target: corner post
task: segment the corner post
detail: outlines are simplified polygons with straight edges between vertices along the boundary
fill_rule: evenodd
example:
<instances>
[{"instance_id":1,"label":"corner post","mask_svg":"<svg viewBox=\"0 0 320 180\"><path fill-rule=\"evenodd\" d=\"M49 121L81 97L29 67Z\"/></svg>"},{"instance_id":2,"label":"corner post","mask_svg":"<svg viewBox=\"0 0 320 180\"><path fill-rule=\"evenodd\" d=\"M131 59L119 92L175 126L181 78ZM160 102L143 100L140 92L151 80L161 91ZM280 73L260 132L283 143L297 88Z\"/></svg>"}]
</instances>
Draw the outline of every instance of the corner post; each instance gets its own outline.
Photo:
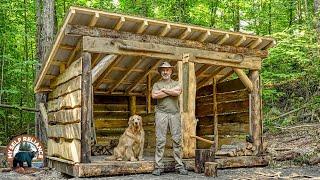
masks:
<instances>
[{"instance_id":1,"label":"corner post","mask_svg":"<svg viewBox=\"0 0 320 180\"><path fill-rule=\"evenodd\" d=\"M219 136L218 133L218 120L217 103L217 79L215 78L213 78L213 107L214 124L214 137L215 147L215 151L219 150L218 149L218 144L219 146L218 139L219 139L218 136Z\"/></svg>"},{"instance_id":2,"label":"corner post","mask_svg":"<svg viewBox=\"0 0 320 180\"><path fill-rule=\"evenodd\" d=\"M91 65L91 54L87 52L83 52L82 55L82 69L81 90L81 155L80 159L81 163L90 163L91 161L91 139L92 109L92 86Z\"/></svg>"},{"instance_id":3,"label":"corner post","mask_svg":"<svg viewBox=\"0 0 320 180\"><path fill-rule=\"evenodd\" d=\"M251 98L251 112L250 116L252 128L253 143L257 150L256 154L261 154L262 152L262 119L261 115L262 109L261 103L260 84L259 71L257 70L251 70L249 74L250 74L250 79L252 83L253 87L251 94L249 97Z\"/></svg>"},{"instance_id":4,"label":"corner post","mask_svg":"<svg viewBox=\"0 0 320 180\"><path fill-rule=\"evenodd\" d=\"M195 157L196 142L195 138L190 137L196 135L196 126L195 111L196 85L195 68L194 63L189 61L193 57L192 54L183 54L182 61L178 61L178 70L179 82L182 87L182 92L179 98L180 103L181 121L182 146L183 157L188 158Z\"/></svg>"}]
</instances>

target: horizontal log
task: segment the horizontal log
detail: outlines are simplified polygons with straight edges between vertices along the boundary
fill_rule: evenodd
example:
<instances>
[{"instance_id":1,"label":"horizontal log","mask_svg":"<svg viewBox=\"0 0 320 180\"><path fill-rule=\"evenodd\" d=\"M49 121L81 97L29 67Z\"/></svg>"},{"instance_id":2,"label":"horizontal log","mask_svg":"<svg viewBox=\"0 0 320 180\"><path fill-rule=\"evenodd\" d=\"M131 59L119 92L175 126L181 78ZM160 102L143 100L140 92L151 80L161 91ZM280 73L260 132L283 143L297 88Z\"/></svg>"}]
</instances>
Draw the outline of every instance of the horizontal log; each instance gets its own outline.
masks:
<instances>
[{"instance_id":1,"label":"horizontal log","mask_svg":"<svg viewBox=\"0 0 320 180\"><path fill-rule=\"evenodd\" d=\"M269 156L240 156L236 157L232 157L217 159L214 161L218 163L218 167L219 169L232 168L251 167L266 166L268 165L270 160L271 160Z\"/></svg>"},{"instance_id":2,"label":"horizontal log","mask_svg":"<svg viewBox=\"0 0 320 180\"><path fill-rule=\"evenodd\" d=\"M78 90L66 95L62 96L57 99L55 99L48 101L48 110L49 112L56 111L69 108L73 108L80 107L81 105L81 90Z\"/></svg>"},{"instance_id":3,"label":"horizontal log","mask_svg":"<svg viewBox=\"0 0 320 180\"><path fill-rule=\"evenodd\" d=\"M225 123L223 124L218 124L218 134L221 135L235 135L248 134L249 132L249 124L230 123ZM199 125L201 126L197 126L197 135L213 135L214 133L214 126L212 125Z\"/></svg>"},{"instance_id":4,"label":"horizontal log","mask_svg":"<svg viewBox=\"0 0 320 180\"><path fill-rule=\"evenodd\" d=\"M115 54L119 55L138 56L156 58L166 59L176 61L181 59L182 55L186 53L193 54L195 58L189 60L195 63L209 64L212 65L230 67L237 68L258 70L261 69L261 60L259 57L247 56L236 54L224 52L219 52L187 48L178 47L166 45L151 43L129 40L119 40L115 38L98 38L94 37L84 36L83 39L83 50L86 51L96 53ZM238 61L239 57L242 60Z\"/></svg>"},{"instance_id":5,"label":"horizontal log","mask_svg":"<svg viewBox=\"0 0 320 180\"><path fill-rule=\"evenodd\" d=\"M56 87L55 88L50 94L49 92L49 100L51 100L64 95L80 89L81 89L81 76L77 76L77 77L67 82Z\"/></svg>"},{"instance_id":6,"label":"horizontal log","mask_svg":"<svg viewBox=\"0 0 320 180\"><path fill-rule=\"evenodd\" d=\"M248 94L247 90L243 89L241 90L231 91L223 93L217 93L217 102L232 101L234 101L240 99L246 99L248 98ZM213 101L212 93L208 95L201 96L197 96L196 100L196 104L201 103L199 104L206 103L212 103Z\"/></svg>"},{"instance_id":7,"label":"horizontal log","mask_svg":"<svg viewBox=\"0 0 320 180\"><path fill-rule=\"evenodd\" d=\"M245 100L238 101L234 101L228 102L218 103L217 108L218 114L233 112L240 112L247 111L249 108L249 100L247 99L243 99ZM212 115L213 111L213 107L212 103L208 104L203 104L196 106L196 116L205 116Z\"/></svg>"},{"instance_id":8,"label":"horizontal log","mask_svg":"<svg viewBox=\"0 0 320 180\"><path fill-rule=\"evenodd\" d=\"M217 84L217 93L234 92L232 91L246 90L246 88L243 84L239 78L237 79L231 80L222 82ZM202 87L197 90L197 96L206 96L211 95L213 91L212 89L212 85L207 85Z\"/></svg>"},{"instance_id":9,"label":"horizontal log","mask_svg":"<svg viewBox=\"0 0 320 180\"><path fill-rule=\"evenodd\" d=\"M212 43L205 43L196 41L179 39L174 38L157 36L144 34L134 34L129 32L117 31L110 29L93 27L77 25L68 25L65 30L65 33L72 35L72 34L86 36L99 37L114 38L124 40L133 40L137 41L154 43L168 45L181 47L201 49L208 50L213 50L219 52L225 52L240 53L246 55L250 55L260 57L267 57L268 54L266 50L254 50L247 48L242 47L224 46Z\"/></svg>"},{"instance_id":10,"label":"horizontal log","mask_svg":"<svg viewBox=\"0 0 320 180\"><path fill-rule=\"evenodd\" d=\"M95 127L96 129L113 128L124 128L128 127L128 121L127 119L121 120L100 120L96 119L95 122Z\"/></svg>"},{"instance_id":11,"label":"horizontal log","mask_svg":"<svg viewBox=\"0 0 320 180\"><path fill-rule=\"evenodd\" d=\"M109 111L129 111L129 105L127 104L94 104L93 108L95 112L96 111L102 111L104 110ZM136 105L136 110L137 112L141 112L146 110L146 105Z\"/></svg>"},{"instance_id":12,"label":"horizontal log","mask_svg":"<svg viewBox=\"0 0 320 180\"><path fill-rule=\"evenodd\" d=\"M48 156L54 156L69 160L78 163L76 162L80 162L80 151L81 153L80 145L80 141L78 140L72 140L71 142L65 141L62 139L61 138L60 142L56 142L56 141L52 139L48 139L48 146L47 153L48 151Z\"/></svg>"},{"instance_id":13,"label":"horizontal log","mask_svg":"<svg viewBox=\"0 0 320 180\"><path fill-rule=\"evenodd\" d=\"M75 77L80 75L82 72L82 58L79 58L79 59L73 62L64 72L54 79L52 83L50 85L51 88L53 88Z\"/></svg>"},{"instance_id":14,"label":"horizontal log","mask_svg":"<svg viewBox=\"0 0 320 180\"><path fill-rule=\"evenodd\" d=\"M249 113L247 112L242 112L238 113L228 114L222 115L218 115L218 120L220 124L227 123L237 123L248 124L249 122ZM213 125L213 115L209 116L197 117L198 121L197 125L202 125L206 126L209 125Z\"/></svg>"},{"instance_id":15,"label":"horizontal log","mask_svg":"<svg viewBox=\"0 0 320 180\"><path fill-rule=\"evenodd\" d=\"M48 129L49 129L48 133L48 137L57 138L73 139L77 139L80 140L81 138L81 128L80 123L73 123L75 124L57 125L49 125Z\"/></svg>"},{"instance_id":16,"label":"horizontal log","mask_svg":"<svg viewBox=\"0 0 320 180\"><path fill-rule=\"evenodd\" d=\"M71 123L80 122L81 118L81 108L76 108L72 109L62 110L56 112L52 112L48 114L49 123L54 124L62 124Z\"/></svg>"}]
</instances>

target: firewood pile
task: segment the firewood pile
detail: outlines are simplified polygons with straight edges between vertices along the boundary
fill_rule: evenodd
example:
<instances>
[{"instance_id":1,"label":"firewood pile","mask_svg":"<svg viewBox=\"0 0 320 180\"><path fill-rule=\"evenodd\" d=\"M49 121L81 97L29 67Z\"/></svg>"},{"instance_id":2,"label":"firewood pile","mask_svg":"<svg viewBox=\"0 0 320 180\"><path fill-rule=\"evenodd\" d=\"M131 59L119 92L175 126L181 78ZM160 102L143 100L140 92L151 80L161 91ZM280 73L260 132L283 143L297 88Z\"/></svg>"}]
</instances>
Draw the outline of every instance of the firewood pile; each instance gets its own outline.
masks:
<instances>
[{"instance_id":1,"label":"firewood pile","mask_svg":"<svg viewBox=\"0 0 320 180\"><path fill-rule=\"evenodd\" d=\"M240 156L249 156L254 155L255 150L256 150L255 146L253 146L253 144L248 142L242 143L236 143L228 145L222 145L220 151L219 149L216 153L217 156L227 156L231 157Z\"/></svg>"},{"instance_id":2,"label":"firewood pile","mask_svg":"<svg viewBox=\"0 0 320 180\"><path fill-rule=\"evenodd\" d=\"M111 140L109 144L105 145L96 144L92 146L91 152L93 156L104 155L112 155L113 153L113 149L117 146L118 142L119 141L113 140Z\"/></svg>"}]
</instances>

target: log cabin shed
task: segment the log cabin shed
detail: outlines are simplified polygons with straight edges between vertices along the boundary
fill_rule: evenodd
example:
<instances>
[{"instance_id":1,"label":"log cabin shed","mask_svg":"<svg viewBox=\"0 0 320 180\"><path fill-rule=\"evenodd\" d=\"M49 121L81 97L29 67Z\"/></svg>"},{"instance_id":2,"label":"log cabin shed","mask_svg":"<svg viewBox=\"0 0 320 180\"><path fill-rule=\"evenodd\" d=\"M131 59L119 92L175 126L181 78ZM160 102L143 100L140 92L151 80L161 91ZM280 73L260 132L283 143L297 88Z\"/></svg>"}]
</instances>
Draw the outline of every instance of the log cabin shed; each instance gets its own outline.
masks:
<instances>
[{"instance_id":1,"label":"log cabin shed","mask_svg":"<svg viewBox=\"0 0 320 180\"><path fill-rule=\"evenodd\" d=\"M42 65L34 90L37 93L47 93L48 97L45 103L48 118L47 137L47 157L49 166L69 175L80 177L127 174L134 173L149 173L154 169L153 159L155 148L154 106L156 102L152 100L150 94L153 84L161 78L157 70L158 65L164 61L168 61L176 67L172 78L179 81L183 90L179 98L181 112L183 152L184 161L188 169L193 169L196 148L209 148L210 145L189 136L194 135L215 141L217 149L234 142L246 142L246 134L252 135L254 152L250 154L239 153L232 157L215 155L220 168L267 165L267 158L263 155L261 86L260 73L262 61L268 54L267 50L275 45L274 39L236 32L225 31L195 26L106 12L98 10L76 7L71 7L46 59ZM104 154L111 152L119 137L124 131L127 126L129 115L137 114L143 116L143 126L146 133L145 139L145 160L136 162L114 161L104 161ZM172 145L171 138L167 138L165 156L168 156L165 167L169 170L175 166L170 158ZM104 148L104 152L98 152L99 148Z\"/></svg>"}]
</instances>

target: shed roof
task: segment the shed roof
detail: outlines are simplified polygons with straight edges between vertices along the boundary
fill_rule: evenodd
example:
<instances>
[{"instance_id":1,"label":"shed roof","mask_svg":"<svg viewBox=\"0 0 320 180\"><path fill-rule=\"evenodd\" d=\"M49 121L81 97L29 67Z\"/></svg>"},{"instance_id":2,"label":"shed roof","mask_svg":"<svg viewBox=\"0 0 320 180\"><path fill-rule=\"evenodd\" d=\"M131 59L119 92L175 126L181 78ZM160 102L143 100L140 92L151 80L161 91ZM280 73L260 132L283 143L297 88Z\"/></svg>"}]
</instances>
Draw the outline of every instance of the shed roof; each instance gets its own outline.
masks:
<instances>
[{"instance_id":1,"label":"shed roof","mask_svg":"<svg viewBox=\"0 0 320 180\"><path fill-rule=\"evenodd\" d=\"M128 32L136 34L143 34L189 40L200 42L211 43L227 46L242 47L260 50L265 50L275 45L275 41L271 38L252 35L236 32L225 31L186 24L176 23L127 15L112 13L92 9L77 7L71 7L57 36L50 52L42 65L39 75L36 80L35 91L46 91L43 88L50 86L50 81L60 74L60 65L64 64L68 66L74 59L80 56L81 44L82 37L65 34L66 25L81 25L85 26L96 27ZM134 57L127 56L121 58L117 65L104 81L100 83L96 89L108 89L108 86L115 87L109 84L114 83L115 79L125 75L120 73L125 71L129 64L135 62ZM150 65L155 63L156 59L149 58L141 63L136 65L135 69L131 71L131 75L118 86L117 90L122 91L129 87L139 75L148 69ZM201 65L196 65L197 75L204 77L197 78L197 82L205 81L208 76L218 68L218 67ZM93 54L93 63L94 65L106 55L100 54ZM218 75L223 76L233 71L230 68L225 68ZM145 80L139 82L140 84L134 87L136 91L140 91L146 87L139 88L139 86L145 86ZM155 74L153 80L158 80L155 70L149 72Z\"/></svg>"}]
</instances>

